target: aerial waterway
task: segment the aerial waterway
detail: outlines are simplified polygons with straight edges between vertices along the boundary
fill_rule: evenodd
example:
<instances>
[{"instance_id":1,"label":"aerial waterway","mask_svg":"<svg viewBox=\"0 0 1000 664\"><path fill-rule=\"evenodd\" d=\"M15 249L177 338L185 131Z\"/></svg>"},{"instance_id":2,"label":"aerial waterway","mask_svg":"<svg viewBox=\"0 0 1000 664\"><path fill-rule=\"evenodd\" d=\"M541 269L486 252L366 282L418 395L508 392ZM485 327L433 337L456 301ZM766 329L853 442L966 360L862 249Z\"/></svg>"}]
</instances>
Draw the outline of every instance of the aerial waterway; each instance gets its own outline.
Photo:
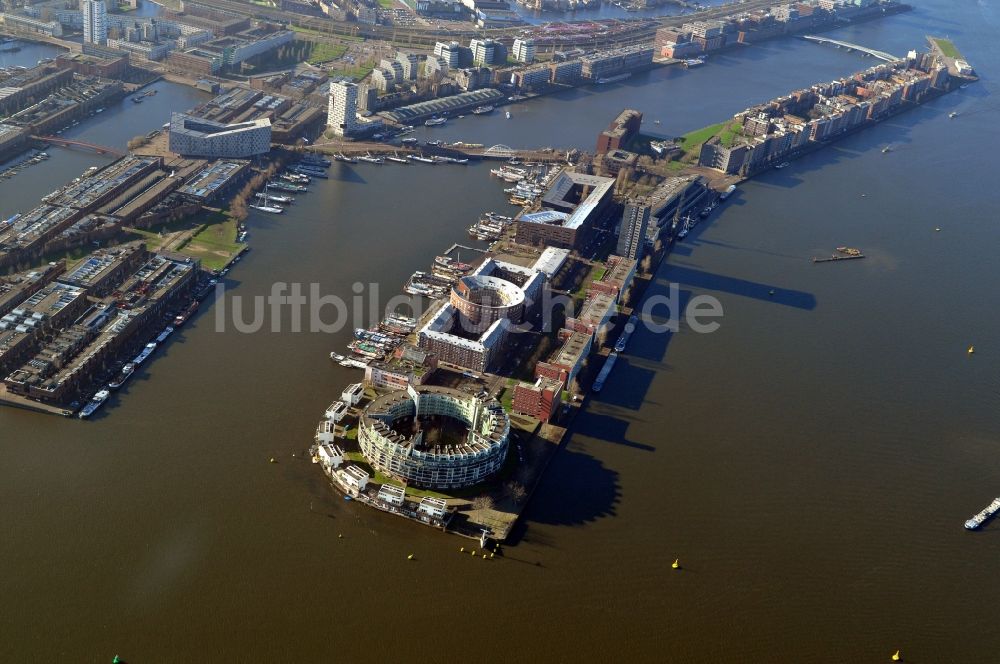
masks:
<instances>
[{"instance_id":1,"label":"aerial waterway","mask_svg":"<svg viewBox=\"0 0 1000 664\"><path fill-rule=\"evenodd\" d=\"M1000 323L995 301L994 248L1000 241L989 151L976 149L1000 121L998 111L977 113L991 91L985 80L747 183L676 248L647 294L669 296L668 283L679 284L681 304L702 293L718 297L726 310L719 332L658 334L639 326L600 393L592 396L530 503L519 541L494 561L459 554L460 541L341 500L304 457L318 413L358 374L326 359L350 334L271 332L217 331L212 308L187 323L159 361L134 378L87 424L0 408L0 503L8 506L0 548L7 604L0 660L191 661L211 655L219 661L324 660L366 661L396 656L435 662L468 659L469 637L510 636L483 657L513 661L629 661L768 662L886 661L898 647L909 661L989 661L1000 646L982 603L969 601L969 574L992 567L1000 553L995 521L970 534L962 523L996 496ZM254 249L228 277L229 294L243 296L248 322L254 296L267 297L274 282L316 283L350 301L355 283L395 295L408 275L457 240L484 210L509 210L487 164L445 169L336 164L286 215L249 218ZM857 71L872 62L856 53L786 39L718 57L691 71L664 69L610 85L514 105L511 118L470 118L416 135L494 144L591 148L598 132L624 107L640 108L665 136L683 133L804 85ZM847 41L905 54L945 16L963 53L984 72L1000 69L993 6L926 1L918 12L829 33ZM0 186L0 204L19 212L102 157L63 151ZM122 145L137 132L124 115L81 124L75 134L96 144ZM167 88L135 110L151 130L190 100L164 101ZM821 268L808 259L843 243L864 248L867 259ZM429 636L424 615L460 615L458 637ZM977 595L1000 595L1000 580L978 573ZM372 619L390 605L395 620Z\"/></svg>"}]
</instances>

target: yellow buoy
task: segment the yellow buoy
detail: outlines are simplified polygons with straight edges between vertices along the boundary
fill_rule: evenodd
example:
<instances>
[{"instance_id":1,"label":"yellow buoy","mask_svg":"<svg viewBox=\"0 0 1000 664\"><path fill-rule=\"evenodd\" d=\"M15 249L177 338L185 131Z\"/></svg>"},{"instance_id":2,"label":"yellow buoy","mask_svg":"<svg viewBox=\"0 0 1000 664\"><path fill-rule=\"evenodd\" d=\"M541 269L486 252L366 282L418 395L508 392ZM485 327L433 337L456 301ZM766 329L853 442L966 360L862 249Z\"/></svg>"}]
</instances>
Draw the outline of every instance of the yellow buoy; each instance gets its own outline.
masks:
<instances>
[{"instance_id":1,"label":"yellow buoy","mask_svg":"<svg viewBox=\"0 0 1000 664\"><path fill-rule=\"evenodd\" d=\"M900 661L901 659L900 651L898 649L891 657L892 662L893 661Z\"/></svg>"},{"instance_id":2,"label":"yellow buoy","mask_svg":"<svg viewBox=\"0 0 1000 664\"><path fill-rule=\"evenodd\" d=\"M412 560L414 559L414 555L413 554L409 554L407 558L408 560Z\"/></svg>"},{"instance_id":3,"label":"yellow buoy","mask_svg":"<svg viewBox=\"0 0 1000 664\"><path fill-rule=\"evenodd\" d=\"M974 354L975 350L974 346L970 346L968 349L968 354Z\"/></svg>"},{"instance_id":4,"label":"yellow buoy","mask_svg":"<svg viewBox=\"0 0 1000 664\"><path fill-rule=\"evenodd\" d=\"M680 567L679 559L675 559L675 560L671 565L672 568L676 570L681 568Z\"/></svg>"}]
</instances>

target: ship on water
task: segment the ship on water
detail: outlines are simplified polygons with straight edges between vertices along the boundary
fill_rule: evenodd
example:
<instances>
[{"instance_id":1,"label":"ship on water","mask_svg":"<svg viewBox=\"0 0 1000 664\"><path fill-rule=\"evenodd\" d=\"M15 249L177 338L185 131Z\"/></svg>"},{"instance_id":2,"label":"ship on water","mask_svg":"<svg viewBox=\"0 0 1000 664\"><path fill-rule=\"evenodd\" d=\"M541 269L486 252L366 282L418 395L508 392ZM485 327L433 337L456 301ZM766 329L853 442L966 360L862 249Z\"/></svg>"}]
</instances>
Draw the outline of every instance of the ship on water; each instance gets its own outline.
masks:
<instances>
[{"instance_id":1,"label":"ship on water","mask_svg":"<svg viewBox=\"0 0 1000 664\"><path fill-rule=\"evenodd\" d=\"M602 390L605 382L607 378L610 374L618 357L618 352L613 350L609 355L604 365L595 380L591 388L593 392L598 393Z\"/></svg>"},{"instance_id":2,"label":"ship on water","mask_svg":"<svg viewBox=\"0 0 1000 664\"><path fill-rule=\"evenodd\" d=\"M109 387L113 390L120 389L129 379L134 373L136 365L132 362L125 364L117 376L109 383Z\"/></svg>"},{"instance_id":3,"label":"ship on water","mask_svg":"<svg viewBox=\"0 0 1000 664\"><path fill-rule=\"evenodd\" d=\"M424 122L425 126L430 127L439 126L443 125L447 122L447 118L439 117L434 117L429 119Z\"/></svg>"},{"instance_id":4,"label":"ship on water","mask_svg":"<svg viewBox=\"0 0 1000 664\"><path fill-rule=\"evenodd\" d=\"M480 106L472 110L473 115L483 115L491 113L495 110L495 107L491 105L486 105Z\"/></svg>"},{"instance_id":5,"label":"ship on water","mask_svg":"<svg viewBox=\"0 0 1000 664\"><path fill-rule=\"evenodd\" d=\"M596 82L598 84L609 84L618 82L626 80L632 76L632 72L623 73L607 77L599 77Z\"/></svg>"},{"instance_id":6,"label":"ship on water","mask_svg":"<svg viewBox=\"0 0 1000 664\"><path fill-rule=\"evenodd\" d=\"M110 396L110 391L106 389L102 389L96 393L88 403L84 407L79 414L79 418L85 419L89 417L101 407Z\"/></svg>"}]
</instances>

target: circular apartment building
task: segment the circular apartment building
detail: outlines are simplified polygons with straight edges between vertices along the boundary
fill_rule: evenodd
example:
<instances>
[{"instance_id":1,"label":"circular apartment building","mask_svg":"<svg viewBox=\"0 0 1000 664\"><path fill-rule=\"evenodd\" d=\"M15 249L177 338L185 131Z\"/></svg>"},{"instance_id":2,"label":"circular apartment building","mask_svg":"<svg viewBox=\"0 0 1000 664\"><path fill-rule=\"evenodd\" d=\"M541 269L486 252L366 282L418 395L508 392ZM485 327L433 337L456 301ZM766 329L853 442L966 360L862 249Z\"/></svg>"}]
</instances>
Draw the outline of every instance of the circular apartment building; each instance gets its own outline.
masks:
<instances>
[{"instance_id":1,"label":"circular apartment building","mask_svg":"<svg viewBox=\"0 0 1000 664\"><path fill-rule=\"evenodd\" d=\"M458 390L443 387L419 386L386 394L372 401L366 408L360 420L358 438L362 452L371 464L381 472L412 485L426 488L451 489L469 486L483 481L500 469L506 457L510 431L510 420L496 399L483 399Z\"/></svg>"},{"instance_id":2,"label":"circular apartment building","mask_svg":"<svg viewBox=\"0 0 1000 664\"><path fill-rule=\"evenodd\" d=\"M463 329L468 332L478 334L484 332L497 320L506 319L516 323L520 321L526 300L524 291L514 283L498 277L481 275L464 276L457 281L451 292L450 302L459 313Z\"/></svg>"}]
</instances>

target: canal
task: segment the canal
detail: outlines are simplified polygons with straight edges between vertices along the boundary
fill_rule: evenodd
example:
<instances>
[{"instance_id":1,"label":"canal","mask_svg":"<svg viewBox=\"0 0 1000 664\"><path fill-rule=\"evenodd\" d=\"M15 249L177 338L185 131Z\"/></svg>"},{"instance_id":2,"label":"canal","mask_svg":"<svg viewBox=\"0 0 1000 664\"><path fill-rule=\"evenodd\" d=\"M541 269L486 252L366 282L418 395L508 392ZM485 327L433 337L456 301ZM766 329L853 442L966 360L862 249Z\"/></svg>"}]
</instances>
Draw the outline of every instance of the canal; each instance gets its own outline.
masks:
<instances>
[{"instance_id":1,"label":"canal","mask_svg":"<svg viewBox=\"0 0 1000 664\"><path fill-rule=\"evenodd\" d=\"M1000 585L988 572L1000 552L994 526L968 534L961 523L1000 494L996 284L994 247L1000 242L990 153L1000 112L994 95L996 2L962 5L929 0L912 13L840 30L837 37L901 54L944 27L984 76L985 80L745 184L712 221L697 228L659 271L655 291L678 283L684 297L713 294L726 309L719 332L637 333L599 397L590 400L535 496L517 543L497 562L459 555L461 541L340 500L303 456L323 408L359 373L328 364L327 353L345 344L349 334L292 333L289 322L253 335L218 330L214 310L203 311L91 422L0 409L0 504L6 505L0 592L7 604L0 660L106 661L116 652L129 661L379 659L521 661L885 661L897 647L910 662L987 661L1000 645L986 607ZM336 165L287 215L250 218L252 253L228 276L229 295L266 296L275 282L317 283L326 292L351 297L355 282L397 294L409 272L424 267L483 211L509 209L486 167ZM658 70L616 85L552 96L513 108L512 119L470 117L421 134L469 142L591 148L597 132L624 107L637 107L664 136L682 133L799 86L852 72L872 61L834 49L788 39L714 57L698 71ZM162 82L161 92L139 108L113 109L73 129L84 140L121 145L202 97ZM29 209L41 195L102 158L54 149L52 159L0 184L0 214ZM864 249L864 261L815 265L808 260L845 244Z\"/></svg>"}]
</instances>

